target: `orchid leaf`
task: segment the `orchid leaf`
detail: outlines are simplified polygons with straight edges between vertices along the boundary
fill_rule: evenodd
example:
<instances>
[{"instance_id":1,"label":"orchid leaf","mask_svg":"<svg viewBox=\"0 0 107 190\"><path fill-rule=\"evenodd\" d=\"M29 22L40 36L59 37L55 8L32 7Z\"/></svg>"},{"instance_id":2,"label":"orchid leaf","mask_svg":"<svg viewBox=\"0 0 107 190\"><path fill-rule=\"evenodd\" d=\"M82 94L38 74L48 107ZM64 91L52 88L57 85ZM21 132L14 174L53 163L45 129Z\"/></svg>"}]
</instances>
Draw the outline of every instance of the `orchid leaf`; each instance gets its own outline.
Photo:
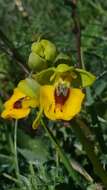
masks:
<instances>
[{"instance_id":1,"label":"orchid leaf","mask_svg":"<svg viewBox=\"0 0 107 190\"><path fill-rule=\"evenodd\" d=\"M84 176L85 179L92 183L93 181L92 177L88 174L86 170L75 160L71 158L71 164L74 169L75 170L80 173L80 174Z\"/></svg>"}]
</instances>

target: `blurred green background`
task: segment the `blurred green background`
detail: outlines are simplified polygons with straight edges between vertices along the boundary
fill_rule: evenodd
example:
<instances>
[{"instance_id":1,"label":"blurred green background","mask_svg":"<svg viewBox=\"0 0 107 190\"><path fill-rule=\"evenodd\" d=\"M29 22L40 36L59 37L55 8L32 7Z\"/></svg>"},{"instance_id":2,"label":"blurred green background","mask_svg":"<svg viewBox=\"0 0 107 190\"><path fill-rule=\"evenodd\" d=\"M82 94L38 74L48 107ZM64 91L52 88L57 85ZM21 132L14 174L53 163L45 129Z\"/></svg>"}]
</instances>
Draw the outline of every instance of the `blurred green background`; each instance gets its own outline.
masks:
<instances>
[{"instance_id":1,"label":"blurred green background","mask_svg":"<svg viewBox=\"0 0 107 190\"><path fill-rule=\"evenodd\" d=\"M3 103L12 93L13 89L20 80L27 76L27 62L32 42L36 41L40 37L48 39L55 43L58 49L66 53L72 57L72 65L77 64L77 48L74 27L74 23L72 19L72 8L61 0L22 0L0 0L0 112L3 108ZM106 169L107 165L107 88L107 2L102 0L96 1L98 0L78 0L78 5L77 10L81 25L81 43L85 68L89 71L96 75L97 79L92 88L87 90L87 100L85 104L86 110L81 112L81 116L89 125L95 135L93 137L96 143L94 144L95 148L98 153L101 162ZM33 112L29 118L19 122L18 139L18 153L20 169L23 184L21 190L53 190L78 189L78 185L70 178L62 163L60 162L56 151L41 127L40 126L36 132L31 129L31 125L33 118ZM48 125L52 128L54 133L59 140L68 157L77 161L80 165L76 164L77 169L78 171L80 166L85 168L89 175L93 178L95 183L92 184L82 176L79 181L82 185L82 189L92 190L103 189L103 187L99 185L101 182L94 172L91 164L78 139L73 131L68 128L61 128L59 122L54 123L49 121ZM15 180L15 172L13 144L13 139L14 125L13 121L5 121L0 118L0 189L3 190L7 189L10 190L18 190L17 183ZM99 141L100 151L98 147L97 139ZM57 131L54 126L57 125Z\"/></svg>"}]
</instances>

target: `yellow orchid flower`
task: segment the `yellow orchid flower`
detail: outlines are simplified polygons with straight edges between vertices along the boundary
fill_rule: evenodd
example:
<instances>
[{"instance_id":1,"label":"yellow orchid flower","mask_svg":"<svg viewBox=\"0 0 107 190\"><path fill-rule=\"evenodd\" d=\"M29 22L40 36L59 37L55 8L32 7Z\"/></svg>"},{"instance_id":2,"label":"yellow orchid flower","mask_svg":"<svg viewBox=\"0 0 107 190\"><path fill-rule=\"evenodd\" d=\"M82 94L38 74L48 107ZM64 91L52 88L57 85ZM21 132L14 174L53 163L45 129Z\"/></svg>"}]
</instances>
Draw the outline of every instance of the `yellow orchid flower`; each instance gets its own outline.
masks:
<instances>
[{"instance_id":1,"label":"yellow orchid flower","mask_svg":"<svg viewBox=\"0 0 107 190\"><path fill-rule=\"evenodd\" d=\"M84 94L81 89L77 88L70 87L71 81L60 78L53 85L46 85L40 86L40 92L38 98L35 97L37 96L31 96L26 93L24 93L24 89L22 92L18 85L18 87L14 89L14 92L10 99L5 102L4 107L5 108L1 115L2 118L7 119L11 118L20 119L26 117L30 113L31 107L40 107L41 112L40 113L44 112L47 118L51 119L52 120L57 120L61 119L63 120L67 120L67 121L71 119L77 114L80 112L82 103L85 95ZM37 118L33 123L33 127L34 129L38 120Z\"/></svg>"},{"instance_id":2,"label":"yellow orchid flower","mask_svg":"<svg viewBox=\"0 0 107 190\"><path fill-rule=\"evenodd\" d=\"M64 81L60 80L59 81L57 84L53 85L45 85L41 87L40 94L40 105L41 107L44 111L45 116L52 120L62 119L63 120L71 120L74 116L80 112L82 103L85 95L84 94L81 89L77 88L70 87L70 83L68 81Z\"/></svg>"},{"instance_id":3,"label":"yellow orchid flower","mask_svg":"<svg viewBox=\"0 0 107 190\"><path fill-rule=\"evenodd\" d=\"M25 117L28 116L29 112L30 114L30 107L37 107L38 103L36 99L34 98L29 97L27 96L17 88L15 88L14 91L13 95L10 98L10 99L5 102L4 107L5 108L1 115L2 118L7 119L12 118L16 119L20 119Z\"/></svg>"}]
</instances>

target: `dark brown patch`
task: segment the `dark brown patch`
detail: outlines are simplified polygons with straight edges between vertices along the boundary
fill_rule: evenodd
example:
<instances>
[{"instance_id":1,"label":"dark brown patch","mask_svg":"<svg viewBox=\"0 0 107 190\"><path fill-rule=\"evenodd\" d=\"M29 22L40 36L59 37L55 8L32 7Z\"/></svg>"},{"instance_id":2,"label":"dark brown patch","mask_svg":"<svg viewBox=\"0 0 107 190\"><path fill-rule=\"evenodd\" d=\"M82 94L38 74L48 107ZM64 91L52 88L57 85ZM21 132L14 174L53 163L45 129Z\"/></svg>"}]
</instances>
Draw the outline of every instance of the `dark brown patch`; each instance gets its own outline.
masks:
<instances>
[{"instance_id":1,"label":"dark brown patch","mask_svg":"<svg viewBox=\"0 0 107 190\"><path fill-rule=\"evenodd\" d=\"M22 100L25 98L20 98L19 100L14 103L13 108L16 109L21 109L22 107Z\"/></svg>"}]
</instances>

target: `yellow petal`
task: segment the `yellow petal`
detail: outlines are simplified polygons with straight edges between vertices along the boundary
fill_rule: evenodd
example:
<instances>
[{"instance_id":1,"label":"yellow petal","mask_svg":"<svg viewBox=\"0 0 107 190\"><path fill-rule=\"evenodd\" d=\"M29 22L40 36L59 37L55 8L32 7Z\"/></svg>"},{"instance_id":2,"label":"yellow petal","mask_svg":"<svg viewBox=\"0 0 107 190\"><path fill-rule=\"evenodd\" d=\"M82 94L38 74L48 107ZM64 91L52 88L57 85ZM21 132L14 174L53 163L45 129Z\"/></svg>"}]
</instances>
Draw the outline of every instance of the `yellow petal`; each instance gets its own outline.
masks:
<instances>
[{"instance_id":1,"label":"yellow petal","mask_svg":"<svg viewBox=\"0 0 107 190\"><path fill-rule=\"evenodd\" d=\"M49 118L46 113L50 112L51 111L53 110L51 108L52 106L55 107L55 102L54 97L53 93L54 95L54 87L50 85L45 85L41 87L40 92L40 105L41 107L44 111L47 117Z\"/></svg>"},{"instance_id":2,"label":"yellow petal","mask_svg":"<svg viewBox=\"0 0 107 190\"><path fill-rule=\"evenodd\" d=\"M39 100L38 100L35 98L26 97L22 102L22 107L25 108L31 107L34 108L39 106Z\"/></svg>"},{"instance_id":3,"label":"yellow petal","mask_svg":"<svg viewBox=\"0 0 107 190\"><path fill-rule=\"evenodd\" d=\"M80 112L82 103L83 101L84 96L85 96L83 92L79 89L75 88L71 88L73 89L70 89L70 94L62 109L63 109L63 116L62 116L64 120L69 120L73 118L74 116Z\"/></svg>"},{"instance_id":4,"label":"yellow petal","mask_svg":"<svg viewBox=\"0 0 107 190\"><path fill-rule=\"evenodd\" d=\"M27 117L30 112L30 108L26 108L28 109L6 109L2 112L1 117L5 119L13 118L16 119L20 119L26 117Z\"/></svg>"},{"instance_id":5,"label":"yellow petal","mask_svg":"<svg viewBox=\"0 0 107 190\"><path fill-rule=\"evenodd\" d=\"M84 97L84 93L79 89L75 88L70 89L70 93L69 96L64 105L62 105L62 109L59 108L61 108L60 105L55 105L54 88L55 87L50 85L46 85L42 87L41 86L40 101L41 106L44 110L45 115L50 119L53 120L59 119L68 120L72 119L75 115L79 113L81 109L81 105Z\"/></svg>"},{"instance_id":6,"label":"yellow petal","mask_svg":"<svg viewBox=\"0 0 107 190\"><path fill-rule=\"evenodd\" d=\"M14 103L20 99L25 97L27 96L23 93L17 88L15 88L14 91L13 95L9 98L10 99L6 101L4 105L5 108L10 108L8 107L12 108Z\"/></svg>"}]
</instances>

